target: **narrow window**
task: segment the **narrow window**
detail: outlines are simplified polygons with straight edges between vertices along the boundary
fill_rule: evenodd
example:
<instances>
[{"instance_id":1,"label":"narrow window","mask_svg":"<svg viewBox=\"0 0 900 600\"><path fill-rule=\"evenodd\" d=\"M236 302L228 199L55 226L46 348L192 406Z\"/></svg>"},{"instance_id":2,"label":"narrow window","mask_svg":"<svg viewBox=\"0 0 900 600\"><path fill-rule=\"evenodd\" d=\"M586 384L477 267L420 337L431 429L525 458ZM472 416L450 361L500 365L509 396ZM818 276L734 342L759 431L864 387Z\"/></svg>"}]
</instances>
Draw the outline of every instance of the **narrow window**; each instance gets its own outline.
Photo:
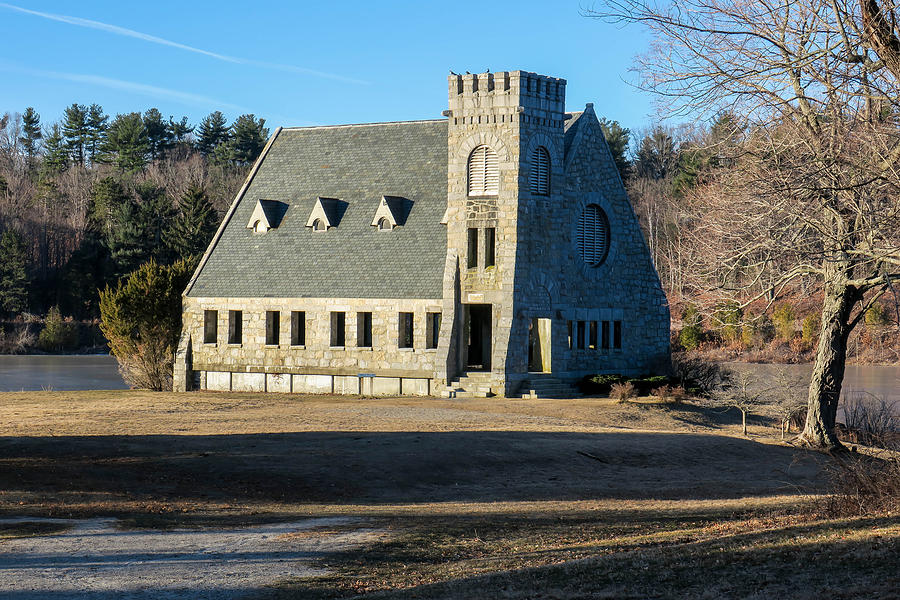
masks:
<instances>
[{"instance_id":1,"label":"narrow window","mask_svg":"<svg viewBox=\"0 0 900 600\"><path fill-rule=\"evenodd\" d=\"M484 144L475 148L469 156L467 171L468 179L468 196L486 196L497 195L499 190L499 163L497 154L489 147Z\"/></svg>"},{"instance_id":2,"label":"narrow window","mask_svg":"<svg viewBox=\"0 0 900 600\"><path fill-rule=\"evenodd\" d=\"M490 267L495 265L495 228L487 228L485 231L485 267Z\"/></svg>"},{"instance_id":3,"label":"narrow window","mask_svg":"<svg viewBox=\"0 0 900 600\"><path fill-rule=\"evenodd\" d=\"M306 342L305 311L291 311L291 346L305 346Z\"/></svg>"},{"instance_id":4,"label":"narrow window","mask_svg":"<svg viewBox=\"0 0 900 600\"><path fill-rule=\"evenodd\" d=\"M413 348L413 312L399 312L399 325L398 348Z\"/></svg>"},{"instance_id":5,"label":"narrow window","mask_svg":"<svg viewBox=\"0 0 900 600\"><path fill-rule=\"evenodd\" d=\"M228 333L228 344L238 344L242 343L242 311L236 310L229 310Z\"/></svg>"},{"instance_id":6,"label":"narrow window","mask_svg":"<svg viewBox=\"0 0 900 600\"><path fill-rule=\"evenodd\" d=\"M569 320L567 323L568 347L571 351L575 346L574 344L573 325L573 321Z\"/></svg>"},{"instance_id":7,"label":"narrow window","mask_svg":"<svg viewBox=\"0 0 900 600\"><path fill-rule=\"evenodd\" d=\"M467 265L468 268L477 268L478 264L478 228L468 228L468 242Z\"/></svg>"},{"instance_id":8,"label":"narrow window","mask_svg":"<svg viewBox=\"0 0 900 600\"><path fill-rule=\"evenodd\" d=\"M364 348L372 348L372 312L357 312L357 346Z\"/></svg>"},{"instance_id":9,"label":"narrow window","mask_svg":"<svg viewBox=\"0 0 900 600\"><path fill-rule=\"evenodd\" d=\"M389 220L385 216L378 220L378 229L381 231L388 231L392 230L393 226Z\"/></svg>"},{"instance_id":10,"label":"narrow window","mask_svg":"<svg viewBox=\"0 0 900 600\"><path fill-rule=\"evenodd\" d=\"M603 349L610 349L610 321L602 321L602 335L601 340Z\"/></svg>"},{"instance_id":11,"label":"narrow window","mask_svg":"<svg viewBox=\"0 0 900 600\"><path fill-rule=\"evenodd\" d=\"M598 349L598 329L596 321L590 321L589 326L589 349Z\"/></svg>"},{"instance_id":12,"label":"narrow window","mask_svg":"<svg viewBox=\"0 0 900 600\"><path fill-rule=\"evenodd\" d=\"M218 310L204 310L204 331L203 338L205 343L213 344L217 342L217 334L218 314Z\"/></svg>"},{"instance_id":13,"label":"narrow window","mask_svg":"<svg viewBox=\"0 0 900 600\"><path fill-rule=\"evenodd\" d=\"M437 348L440 334L441 317L441 313L437 312L428 312L426 315L426 348L431 349Z\"/></svg>"},{"instance_id":14,"label":"narrow window","mask_svg":"<svg viewBox=\"0 0 900 600\"><path fill-rule=\"evenodd\" d=\"M586 345L586 321L578 321L578 349L585 349Z\"/></svg>"},{"instance_id":15,"label":"narrow window","mask_svg":"<svg viewBox=\"0 0 900 600\"><path fill-rule=\"evenodd\" d=\"M549 195L550 185L550 159L548 151L544 147L540 146L533 150L531 156L530 185L530 191L536 195Z\"/></svg>"},{"instance_id":16,"label":"narrow window","mask_svg":"<svg viewBox=\"0 0 900 600\"><path fill-rule=\"evenodd\" d=\"M345 347L345 312L330 312L330 318L331 329L330 340L330 347Z\"/></svg>"},{"instance_id":17,"label":"narrow window","mask_svg":"<svg viewBox=\"0 0 900 600\"><path fill-rule=\"evenodd\" d=\"M280 337L280 311L266 311L266 345L272 345L276 346L279 345Z\"/></svg>"},{"instance_id":18,"label":"narrow window","mask_svg":"<svg viewBox=\"0 0 900 600\"><path fill-rule=\"evenodd\" d=\"M616 349L622 349L622 321L615 321L613 331L613 347Z\"/></svg>"}]
</instances>

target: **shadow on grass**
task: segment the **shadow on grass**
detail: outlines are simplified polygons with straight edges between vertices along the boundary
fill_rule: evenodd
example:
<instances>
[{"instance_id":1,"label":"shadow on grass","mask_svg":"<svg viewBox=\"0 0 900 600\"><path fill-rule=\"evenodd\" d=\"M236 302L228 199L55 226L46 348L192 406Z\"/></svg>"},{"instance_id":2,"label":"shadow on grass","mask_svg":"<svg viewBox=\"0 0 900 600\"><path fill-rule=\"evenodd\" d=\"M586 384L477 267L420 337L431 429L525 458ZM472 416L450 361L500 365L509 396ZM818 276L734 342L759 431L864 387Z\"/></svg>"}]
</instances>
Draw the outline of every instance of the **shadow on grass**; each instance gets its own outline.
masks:
<instances>
[{"instance_id":1,"label":"shadow on grass","mask_svg":"<svg viewBox=\"0 0 900 600\"><path fill-rule=\"evenodd\" d=\"M0 500L10 509L18 505L135 502L154 502L164 511L166 503L293 503L374 504L463 501L585 500L610 498L657 499L702 499L729 498L813 490L819 486L821 460L817 455L736 438L710 435L646 433L466 432L320 432L236 435L38 437L0 437Z\"/></svg>"}]
</instances>

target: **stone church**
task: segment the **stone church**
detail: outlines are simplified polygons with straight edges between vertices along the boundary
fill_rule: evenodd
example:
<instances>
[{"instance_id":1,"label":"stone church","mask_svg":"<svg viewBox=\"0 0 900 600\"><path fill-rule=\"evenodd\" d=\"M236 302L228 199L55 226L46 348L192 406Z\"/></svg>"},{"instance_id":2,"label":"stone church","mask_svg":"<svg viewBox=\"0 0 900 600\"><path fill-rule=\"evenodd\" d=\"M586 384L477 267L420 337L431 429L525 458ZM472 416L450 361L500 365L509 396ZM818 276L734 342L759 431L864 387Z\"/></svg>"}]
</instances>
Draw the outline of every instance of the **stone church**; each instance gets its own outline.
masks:
<instances>
[{"instance_id":1,"label":"stone church","mask_svg":"<svg viewBox=\"0 0 900 600\"><path fill-rule=\"evenodd\" d=\"M589 373L641 374L666 370L669 359L669 311L655 269L591 103L578 113L565 111L565 80L519 71L449 76L449 109L437 120L276 129L234 201L183 295L183 330L176 356L174 388L242 391L315 392L378 395L562 395L566 385Z\"/></svg>"}]
</instances>

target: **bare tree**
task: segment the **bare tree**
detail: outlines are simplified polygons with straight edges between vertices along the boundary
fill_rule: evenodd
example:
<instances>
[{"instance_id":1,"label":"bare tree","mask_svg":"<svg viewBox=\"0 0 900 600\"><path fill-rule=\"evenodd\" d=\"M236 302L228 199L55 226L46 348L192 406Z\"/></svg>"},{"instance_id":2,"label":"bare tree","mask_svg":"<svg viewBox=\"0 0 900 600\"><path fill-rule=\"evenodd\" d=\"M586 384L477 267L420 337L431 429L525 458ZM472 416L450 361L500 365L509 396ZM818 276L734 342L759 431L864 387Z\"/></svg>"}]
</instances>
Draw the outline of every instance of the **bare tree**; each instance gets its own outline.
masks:
<instances>
[{"instance_id":1,"label":"bare tree","mask_svg":"<svg viewBox=\"0 0 900 600\"><path fill-rule=\"evenodd\" d=\"M899 49L893 25L897 20L893 5L878 4L866 11L846 0L679 0L655 3L638 0L606 0L603 9L589 13L611 22L643 23L655 37L651 51L639 61L644 87L659 94L668 115L708 116L726 109L748 124L727 168L696 197L697 239L712 266L707 284L739 293L762 280L773 291L802 276L815 275L823 282L824 294L820 334L808 398L807 420L800 440L816 448L840 449L834 423L844 374L848 336L870 305L900 278L900 164L900 131L897 123L900 68L895 70L877 53ZM865 32L865 17L871 31L880 21L883 43Z\"/></svg>"}]
</instances>

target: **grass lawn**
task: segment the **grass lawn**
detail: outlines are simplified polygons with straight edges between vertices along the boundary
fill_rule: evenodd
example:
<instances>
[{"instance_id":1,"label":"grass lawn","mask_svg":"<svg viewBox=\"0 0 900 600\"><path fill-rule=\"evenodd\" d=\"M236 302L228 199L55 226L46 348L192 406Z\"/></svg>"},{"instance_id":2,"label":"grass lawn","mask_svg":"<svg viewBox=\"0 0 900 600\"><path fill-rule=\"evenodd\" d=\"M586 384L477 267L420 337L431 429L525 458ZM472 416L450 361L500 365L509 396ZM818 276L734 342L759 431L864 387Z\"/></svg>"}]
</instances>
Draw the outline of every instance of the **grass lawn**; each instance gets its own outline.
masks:
<instances>
[{"instance_id":1,"label":"grass lawn","mask_svg":"<svg viewBox=\"0 0 900 600\"><path fill-rule=\"evenodd\" d=\"M775 427L753 424L750 438L740 437L739 416L686 405L615 404L606 399L530 400L363 399L342 397L207 393L174 394L133 392L29 392L0 394L0 517L118 517L124 528L174 528L243 525L310 517L343 516L381 533L360 548L329 554L322 561L328 576L276 582L256 594L265 598L770 598L900 598L900 517L887 515L831 520L818 509L828 458L779 443ZM4 537L54 534L49 526L23 521L0 530L0 552ZM327 528L302 535L332 535L341 529Z\"/></svg>"}]
</instances>

